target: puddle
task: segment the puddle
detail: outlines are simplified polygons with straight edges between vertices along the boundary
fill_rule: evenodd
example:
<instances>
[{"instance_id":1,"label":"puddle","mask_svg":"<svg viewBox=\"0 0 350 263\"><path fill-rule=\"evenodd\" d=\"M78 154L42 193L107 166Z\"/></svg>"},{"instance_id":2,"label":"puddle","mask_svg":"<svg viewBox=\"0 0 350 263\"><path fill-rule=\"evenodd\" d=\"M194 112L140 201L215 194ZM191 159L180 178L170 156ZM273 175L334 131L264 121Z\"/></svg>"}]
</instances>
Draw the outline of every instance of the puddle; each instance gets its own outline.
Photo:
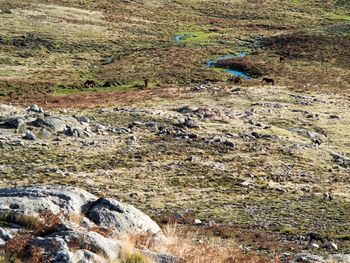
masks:
<instances>
[{"instance_id":1,"label":"puddle","mask_svg":"<svg viewBox=\"0 0 350 263\"><path fill-rule=\"evenodd\" d=\"M184 34L182 35L175 35L175 40L179 42L179 43L183 42L180 40L186 40L188 38L193 38L196 36Z\"/></svg>"}]
</instances>

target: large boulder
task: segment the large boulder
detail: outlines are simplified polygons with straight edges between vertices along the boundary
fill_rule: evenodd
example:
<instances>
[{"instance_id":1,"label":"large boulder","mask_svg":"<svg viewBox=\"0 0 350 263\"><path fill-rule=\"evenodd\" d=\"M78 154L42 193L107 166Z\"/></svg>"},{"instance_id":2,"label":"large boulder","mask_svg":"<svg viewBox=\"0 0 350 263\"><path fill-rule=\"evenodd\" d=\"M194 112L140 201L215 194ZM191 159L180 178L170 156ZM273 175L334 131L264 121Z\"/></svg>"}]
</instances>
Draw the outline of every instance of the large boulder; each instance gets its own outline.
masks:
<instances>
[{"instance_id":1,"label":"large boulder","mask_svg":"<svg viewBox=\"0 0 350 263\"><path fill-rule=\"evenodd\" d=\"M35 186L28 186L5 189L0 190L0 211L21 213L27 215L31 214L34 215L38 215L41 209L57 214L63 211L63 215L68 216L82 213L86 206L91 202L97 200L97 197L81 189L74 187L70 187L55 185L39 185Z\"/></svg>"},{"instance_id":2,"label":"large boulder","mask_svg":"<svg viewBox=\"0 0 350 263\"><path fill-rule=\"evenodd\" d=\"M0 190L0 212L7 214L32 215L40 215L42 209L56 214L60 213L60 222L57 222L46 231L39 231L35 236L30 238L30 250L34 253L40 253L41 260L53 263L90 262L102 262L121 258L123 242L114 238L120 234L128 233L147 232L164 243L165 238L159 226L146 215L136 208L113 199L105 198L99 198L79 188L55 185L37 185L35 186L26 186ZM3 245L14 237L11 229L18 226L11 225L7 228L0 228L0 245ZM156 261L164 263L173 262L180 262L177 257L149 252L146 255L151 255ZM33 230L25 230L25 224L18 233L28 232L33 234ZM73 215L77 215L73 223L67 219ZM117 235L107 235L113 233Z\"/></svg>"},{"instance_id":3,"label":"large boulder","mask_svg":"<svg viewBox=\"0 0 350 263\"><path fill-rule=\"evenodd\" d=\"M87 214L88 218L98 225L107 228L112 228L114 233L118 234L124 232L146 232L154 234L161 232L160 227L148 216L143 213L139 210L129 205L125 204L113 199L107 198L99 198L96 202L92 204Z\"/></svg>"},{"instance_id":4,"label":"large boulder","mask_svg":"<svg viewBox=\"0 0 350 263\"><path fill-rule=\"evenodd\" d=\"M68 127L73 130L75 129L78 130L83 130L84 128L79 122L76 118L69 116L59 116L61 117L47 116L49 117L40 118L36 119L32 124L38 127L42 127L47 128L53 131L54 132L62 132L66 131Z\"/></svg>"}]
</instances>

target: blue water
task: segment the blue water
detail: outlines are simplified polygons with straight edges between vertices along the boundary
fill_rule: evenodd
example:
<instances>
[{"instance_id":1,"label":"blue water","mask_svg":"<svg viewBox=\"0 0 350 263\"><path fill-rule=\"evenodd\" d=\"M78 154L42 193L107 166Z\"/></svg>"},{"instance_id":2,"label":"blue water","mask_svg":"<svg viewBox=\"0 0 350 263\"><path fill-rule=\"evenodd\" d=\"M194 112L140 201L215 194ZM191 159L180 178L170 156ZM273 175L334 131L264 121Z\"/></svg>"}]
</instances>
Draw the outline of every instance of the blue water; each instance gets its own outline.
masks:
<instances>
[{"instance_id":1,"label":"blue water","mask_svg":"<svg viewBox=\"0 0 350 263\"><path fill-rule=\"evenodd\" d=\"M241 52L243 53L238 53L238 55L231 55L223 57L220 57L214 60L210 60L207 64L206 67L210 67L212 64L213 63L218 61L221 60L237 57L241 57L246 56L246 53L245 53ZM245 78L246 79L250 79L252 78L242 72L234 70L228 69L222 69L225 71L236 76L236 77L240 76ZM262 48L260 39L254 39L254 43L258 43L258 49L261 50ZM239 40L249 44L249 45L253 45L251 41L242 40L238 38L235 39L238 40ZM243 46L239 48L245 48ZM257 36L260 37L262 36Z\"/></svg>"},{"instance_id":2,"label":"blue water","mask_svg":"<svg viewBox=\"0 0 350 263\"><path fill-rule=\"evenodd\" d=\"M238 55L231 55L223 57L220 57L214 60L210 60L207 64L206 67L210 67L212 64L213 63L218 61L221 60L237 57L242 57L246 55L245 53L238 53ZM252 78L242 72L234 70L228 69L222 69L225 71L230 74L232 74L236 76L236 77L240 76L245 78L246 79L250 79Z\"/></svg>"},{"instance_id":3,"label":"blue water","mask_svg":"<svg viewBox=\"0 0 350 263\"><path fill-rule=\"evenodd\" d=\"M175 40L181 42L180 40L183 38L191 38L195 36L191 35L184 34L182 35L175 35Z\"/></svg>"}]
</instances>

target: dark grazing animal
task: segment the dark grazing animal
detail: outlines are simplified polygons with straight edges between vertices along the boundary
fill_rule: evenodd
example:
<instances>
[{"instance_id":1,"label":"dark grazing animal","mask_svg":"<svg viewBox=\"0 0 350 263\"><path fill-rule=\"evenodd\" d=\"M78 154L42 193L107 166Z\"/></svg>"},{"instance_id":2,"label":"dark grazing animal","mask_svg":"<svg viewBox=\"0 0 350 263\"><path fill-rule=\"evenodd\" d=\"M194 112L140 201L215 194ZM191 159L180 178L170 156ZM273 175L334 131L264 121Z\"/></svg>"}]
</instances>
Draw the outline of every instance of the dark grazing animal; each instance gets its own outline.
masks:
<instances>
[{"instance_id":1,"label":"dark grazing animal","mask_svg":"<svg viewBox=\"0 0 350 263\"><path fill-rule=\"evenodd\" d=\"M231 81L235 82L233 83L237 85L238 84L243 84L243 82L241 78L240 77L236 77Z\"/></svg>"},{"instance_id":2,"label":"dark grazing animal","mask_svg":"<svg viewBox=\"0 0 350 263\"><path fill-rule=\"evenodd\" d=\"M306 234L309 238L310 242L314 240L315 241L319 241L323 243L325 242L325 239L323 237L316 233L311 232Z\"/></svg>"},{"instance_id":3,"label":"dark grazing animal","mask_svg":"<svg viewBox=\"0 0 350 263\"><path fill-rule=\"evenodd\" d=\"M289 58L286 56L282 56L284 57L280 57L279 60L280 64L282 61L285 61Z\"/></svg>"},{"instance_id":4,"label":"dark grazing animal","mask_svg":"<svg viewBox=\"0 0 350 263\"><path fill-rule=\"evenodd\" d=\"M149 84L149 80L147 79L145 79L144 83L145 81L145 88L147 89Z\"/></svg>"},{"instance_id":5,"label":"dark grazing animal","mask_svg":"<svg viewBox=\"0 0 350 263\"><path fill-rule=\"evenodd\" d=\"M262 81L263 83L265 81L267 84L272 83L270 84L275 85L275 81L273 79L267 78L263 78Z\"/></svg>"},{"instance_id":6,"label":"dark grazing animal","mask_svg":"<svg viewBox=\"0 0 350 263\"><path fill-rule=\"evenodd\" d=\"M93 87L97 86L96 85L94 80L87 80L86 82L85 80L84 87L86 88Z\"/></svg>"}]
</instances>

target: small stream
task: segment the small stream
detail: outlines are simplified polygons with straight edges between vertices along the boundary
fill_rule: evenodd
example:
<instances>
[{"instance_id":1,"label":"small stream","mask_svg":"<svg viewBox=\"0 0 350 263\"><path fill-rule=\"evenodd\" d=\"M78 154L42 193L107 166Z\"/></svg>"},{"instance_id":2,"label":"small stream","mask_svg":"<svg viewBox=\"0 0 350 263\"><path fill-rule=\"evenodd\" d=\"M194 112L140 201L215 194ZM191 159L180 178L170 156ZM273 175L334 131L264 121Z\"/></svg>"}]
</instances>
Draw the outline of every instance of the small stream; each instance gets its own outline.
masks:
<instances>
[{"instance_id":1,"label":"small stream","mask_svg":"<svg viewBox=\"0 0 350 263\"><path fill-rule=\"evenodd\" d=\"M237 54L239 55L230 55L216 58L216 59L208 61L206 65L207 68L211 67L213 63L214 63L220 60L228 59L236 57L241 57L246 56L246 52L241 52ZM254 46L258 43L259 43L258 47L257 49L261 50L261 46L260 44L261 40L259 39L254 39L254 42L248 40L244 40L237 38L235 39L243 42L245 43L244 47L243 45L238 48L242 49ZM251 77L250 77L243 72L235 70L229 69L221 69L223 70L230 74L234 75L237 77L239 76L244 78L245 79L251 79ZM175 35L175 40L178 44L183 42L180 40L184 40L187 38L192 38L196 36L185 34L181 34L183 35ZM260 37L262 36L257 36Z\"/></svg>"},{"instance_id":2,"label":"small stream","mask_svg":"<svg viewBox=\"0 0 350 263\"><path fill-rule=\"evenodd\" d=\"M213 63L218 62L216 61L223 60L238 57L242 57L246 56L246 53L245 52L241 52L237 54L239 55L230 55L222 57L218 57L217 59L211 60L207 63L206 67L211 67ZM241 49L249 47L255 47L255 46L258 42L258 46L257 49L260 50L262 49L261 42L261 40L259 39L254 39L254 42L249 41L245 40L242 40L238 38L235 39L241 41L242 41L248 45L246 46L240 46L239 48ZM250 79L253 77L250 77L243 72L235 70L229 69L221 69L223 70L230 74L234 75L237 77L243 77L246 81L246 79Z\"/></svg>"},{"instance_id":3,"label":"small stream","mask_svg":"<svg viewBox=\"0 0 350 263\"><path fill-rule=\"evenodd\" d=\"M247 55L244 53L238 53L238 55L232 55L216 58L218 59L212 60L211 60L207 63L206 68L211 67L212 64L220 60L223 60L232 58L237 57L242 57ZM242 72L234 70L228 69L222 69L225 71L230 74L235 75L237 77L245 77L243 78L248 79L252 78Z\"/></svg>"}]
</instances>

